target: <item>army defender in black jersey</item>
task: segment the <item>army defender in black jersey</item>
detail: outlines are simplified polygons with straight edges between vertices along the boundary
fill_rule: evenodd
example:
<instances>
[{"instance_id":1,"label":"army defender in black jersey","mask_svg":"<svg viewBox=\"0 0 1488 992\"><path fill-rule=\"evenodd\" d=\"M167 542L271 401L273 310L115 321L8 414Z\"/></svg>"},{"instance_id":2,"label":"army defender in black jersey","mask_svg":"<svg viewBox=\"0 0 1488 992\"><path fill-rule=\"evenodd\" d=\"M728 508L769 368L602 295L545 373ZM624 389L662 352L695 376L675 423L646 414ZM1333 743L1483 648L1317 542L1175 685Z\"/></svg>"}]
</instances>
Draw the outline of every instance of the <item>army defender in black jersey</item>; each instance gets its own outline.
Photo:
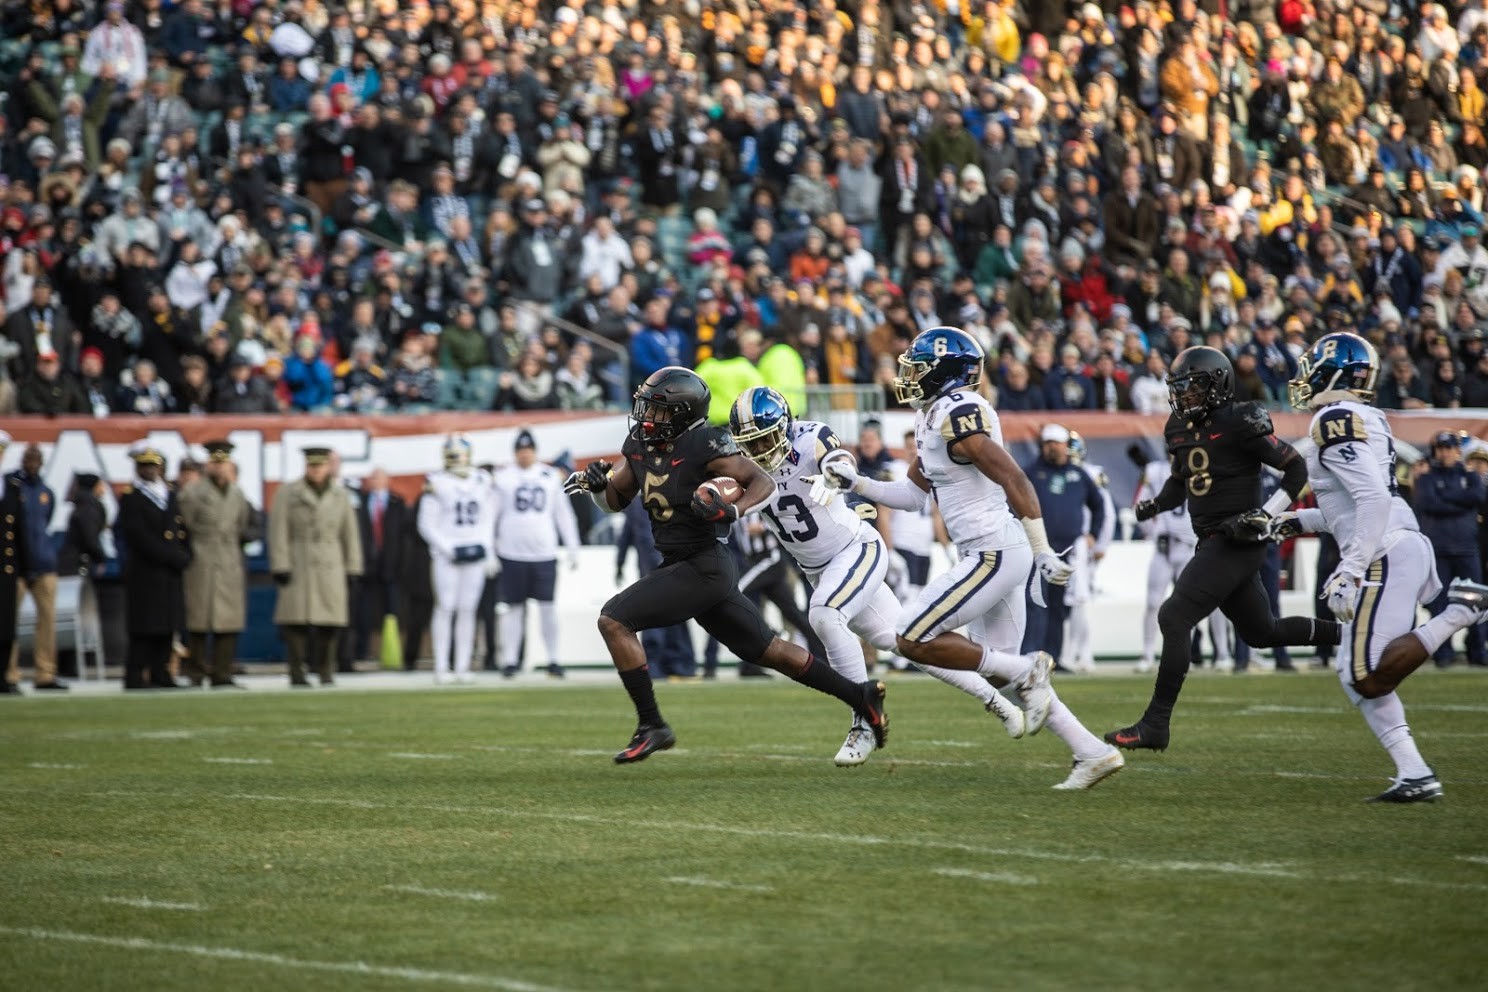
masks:
<instances>
[{"instance_id":1,"label":"army defender in black jersey","mask_svg":"<svg viewBox=\"0 0 1488 992\"><path fill-rule=\"evenodd\" d=\"M1166 749L1171 715L1191 661L1193 628L1218 608L1233 622L1237 635L1254 648L1282 645L1335 645L1339 639L1339 624L1309 617L1274 618L1260 577L1271 518L1287 508L1307 485L1306 463L1293 447L1275 436L1269 414L1258 404L1233 402L1234 373L1229 359L1217 349L1195 346L1178 355L1167 377L1172 414L1164 430L1173 473L1156 498L1138 504L1135 515L1140 522L1187 503L1198 542L1194 556L1175 582L1173 592L1159 609L1158 620L1164 643L1151 703L1137 724L1104 735L1107 741L1125 749ZM1262 507L1261 475L1267 465L1283 473L1281 489Z\"/></svg>"},{"instance_id":2,"label":"army defender in black jersey","mask_svg":"<svg viewBox=\"0 0 1488 992\"><path fill-rule=\"evenodd\" d=\"M675 735L659 713L638 632L694 619L742 660L775 669L801 683L842 700L866 721L881 748L889 726L883 707L884 685L880 682L851 683L803 649L776 637L752 602L739 589L735 561L722 542L738 516L774 494L774 482L738 451L727 429L708 426L706 419L710 396L705 382L689 369L668 366L651 375L635 394L630 428L618 467L599 461L570 476L564 487L568 493L589 492L601 510L616 512L638 497L647 511L662 565L606 602L598 626L638 714L638 727L628 746L614 756L617 763L635 762L674 745ZM698 486L714 477L731 477L746 490L733 505L698 495Z\"/></svg>"}]
</instances>

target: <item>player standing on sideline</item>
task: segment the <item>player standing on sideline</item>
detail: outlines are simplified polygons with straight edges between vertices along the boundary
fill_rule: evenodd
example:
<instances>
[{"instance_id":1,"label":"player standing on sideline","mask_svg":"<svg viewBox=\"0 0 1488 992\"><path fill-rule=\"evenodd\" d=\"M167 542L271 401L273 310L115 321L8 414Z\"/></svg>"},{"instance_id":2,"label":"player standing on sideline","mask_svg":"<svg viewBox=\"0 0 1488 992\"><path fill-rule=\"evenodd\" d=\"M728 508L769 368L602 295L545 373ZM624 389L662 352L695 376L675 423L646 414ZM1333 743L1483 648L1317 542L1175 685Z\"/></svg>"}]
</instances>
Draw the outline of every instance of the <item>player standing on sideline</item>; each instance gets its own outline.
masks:
<instances>
[{"instance_id":1,"label":"player standing on sideline","mask_svg":"<svg viewBox=\"0 0 1488 992\"><path fill-rule=\"evenodd\" d=\"M1143 655L1135 668L1138 674L1150 673L1155 667L1159 609L1173 584L1193 557L1197 540L1185 503L1176 508L1159 514L1145 523L1144 532L1154 543L1154 550L1149 563L1146 606L1143 625ZM1140 466L1142 476L1136 495L1136 503L1157 498L1172 472L1171 465L1162 459L1148 460L1142 446L1135 444L1128 448L1128 455ZM1223 613L1217 609L1209 615L1209 628L1215 651L1215 668L1223 670L1233 669L1234 662L1231 651L1232 627Z\"/></svg>"},{"instance_id":2,"label":"player standing on sideline","mask_svg":"<svg viewBox=\"0 0 1488 992\"><path fill-rule=\"evenodd\" d=\"M1339 641L1339 624L1310 617L1275 618L1259 574L1272 517L1288 508L1307 484L1306 464L1293 447L1275 436L1270 416L1259 403L1234 401L1234 372L1229 359L1217 349L1200 345L1183 351L1174 361L1167 379L1172 412L1164 431L1173 471L1157 496L1136 506L1136 518L1144 522L1187 502L1198 541L1194 557L1185 568L1157 615L1164 642L1152 699L1138 723L1105 734L1106 740L1123 748L1164 750L1169 743L1171 715L1191 663L1193 628L1218 607L1234 623L1237 635L1255 648L1286 644L1322 645ZM1268 464L1283 473L1282 488L1260 506L1261 474Z\"/></svg>"},{"instance_id":3,"label":"player standing on sideline","mask_svg":"<svg viewBox=\"0 0 1488 992\"><path fill-rule=\"evenodd\" d=\"M830 665L852 682L866 681L868 674L859 634L878 650L893 651L896 645L895 626L900 606L885 583L889 554L876 528L846 503L821 475L839 464L856 465L856 460L825 423L794 420L784 397L771 387L752 387L738 396L730 412L730 435L746 456L767 473L776 490L764 504L761 512L780 541L804 571L813 589L807 620L824 645ZM974 672L926 668L929 673L981 700L986 710L999 718L1013 738L1024 736L1024 714ZM875 748L871 727L856 718L834 760L839 767L863 764Z\"/></svg>"},{"instance_id":4,"label":"player standing on sideline","mask_svg":"<svg viewBox=\"0 0 1488 992\"><path fill-rule=\"evenodd\" d=\"M1056 671L1070 671L1063 661L1070 653L1066 650L1065 633L1070 596L1089 578L1077 574L1088 570L1097 533L1105 524L1107 516L1106 503L1094 478L1075 464L1070 452L1071 432L1059 423L1044 425L1039 436L1039 456L1025 471L1035 491L1050 544L1068 554L1073 571L1068 587L1052 584L1037 591L1047 604L1030 612L1023 645L1025 651L1044 650L1055 660Z\"/></svg>"},{"instance_id":5,"label":"player standing on sideline","mask_svg":"<svg viewBox=\"0 0 1488 992\"><path fill-rule=\"evenodd\" d=\"M1125 766L1119 751L1093 736L1058 698L1049 681L1053 660L1047 653L1018 654L1026 622L1025 588L1035 567L1039 578L1059 586L1068 582L1071 569L1049 546L1037 496L1028 478L1003 447L999 418L976 390L986 357L975 339L957 328L935 327L920 333L899 360L900 376L894 380L896 397L916 408L916 454L906 478L889 484L859 476L851 460L829 460L825 473L838 486L895 509L918 511L932 493L949 534L962 556L957 565L928 585L899 621L897 651L918 664L973 672L1017 687L1029 735L1047 724L1074 752L1072 772L1056 789L1088 789ZM970 638L954 631L970 624Z\"/></svg>"},{"instance_id":6,"label":"player standing on sideline","mask_svg":"<svg viewBox=\"0 0 1488 992\"><path fill-rule=\"evenodd\" d=\"M638 726L628 746L614 756L617 763L635 762L675 745L675 736L659 712L638 631L694 619L741 659L776 669L802 684L838 698L863 717L882 747L889 724L882 704L886 689L880 681L851 682L803 649L775 637L756 608L739 590L734 559L722 543L731 524L774 494L774 483L735 447L726 430L707 425L710 392L705 382L690 369L671 366L656 371L635 391L631 422L618 468L600 460L568 477L565 492L588 492L602 510L615 513L639 497L648 512L663 564L605 603L597 624L638 715ZM733 504L700 487L714 477L733 478L744 490Z\"/></svg>"},{"instance_id":7,"label":"player standing on sideline","mask_svg":"<svg viewBox=\"0 0 1488 992\"><path fill-rule=\"evenodd\" d=\"M515 440L515 464L496 470L494 481L496 494L495 549L499 565L499 601L507 606L500 620L500 645L503 677L514 677L520 669L519 659L528 600L535 601L548 657L547 674L562 679L564 671L558 660L558 621L554 603L559 542L567 549L571 568L578 568L576 549L580 543L575 516L557 469L537 461L536 442L531 432L522 429Z\"/></svg>"},{"instance_id":8,"label":"player standing on sideline","mask_svg":"<svg viewBox=\"0 0 1488 992\"><path fill-rule=\"evenodd\" d=\"M476 614L485 580L499 568L495 552L495 497L491 475L472 466L472 444L463 434L451 434L443 447L444 469L428 476L418 511L417 528L430 550L434 605L431 637L436 685L451 681L451 628L453 623L453 679L465 683L473 681L470 669L474 649Z\"/></svg>"},{"instance_id":9,"label":"player standing on sideline","mask_svg":"<svg viewBox=\"0 0 1488 992\"><path fill-rule=\"evenodd\" d=\"M1115 535L1116 512L1108 477L1100 465L1088 462L1088 448L1083 438L1071 429L1069 444L1070 462L1085 472L1094 484L1102 504L1102 514L1098 529L1088 509L1083 524L1084 532L1092 538L1076 542L1070 559L1074 569L1066 599L1068 610L1068 627L1062 663L1072 671L1084 673L1094 672L1093 641L1090 619L1091 603L1097 588L1095 578L1097 567L1108 551Z\"/></svg>"},{"instance_id":10,"label":"player standing on sideline","mask_svg":"<svg viewBox=\"0 0 1488 992\"><path fill-rule=\"evenodd\" d=\"M1346 625L1336 667L1345 691L1397 766L1391 787L1369 801L1399 803L1433 801L1443 796L1443 788L1417 748L1395 688L1447 637L1483 619L1481 610L1488 588L1472 583L1454 584L1446 611L1412 632L1417 606L1430 602L1441 591L1431 542L1421 533L1414 511L1399 494L1395 478L1396 451L1388 420L1371 404L1379 369L1377 353L1365 339L1347 332L1322 337L1299 362L1298 378L1289 384L1293 405L1314 411L1305 461L1318 508L1278 515L1271 528L1277 540L1319 530L1334 534L1340 545L1342 559L1319 593L1335 616Z\"/></svg>"}]
</instances>

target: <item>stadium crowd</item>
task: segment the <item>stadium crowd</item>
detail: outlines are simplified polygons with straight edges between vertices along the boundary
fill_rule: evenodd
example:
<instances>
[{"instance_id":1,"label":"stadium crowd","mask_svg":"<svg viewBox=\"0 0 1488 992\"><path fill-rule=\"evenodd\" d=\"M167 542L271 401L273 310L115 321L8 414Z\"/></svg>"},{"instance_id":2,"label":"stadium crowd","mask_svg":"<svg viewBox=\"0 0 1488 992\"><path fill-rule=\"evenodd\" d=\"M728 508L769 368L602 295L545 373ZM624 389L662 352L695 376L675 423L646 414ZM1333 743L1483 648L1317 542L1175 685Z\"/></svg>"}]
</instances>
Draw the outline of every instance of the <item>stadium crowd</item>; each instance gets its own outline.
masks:
<instances>
[{"instance_id":1,"label":"stadium crowd","mask_svg":"<svg viewBox=\"0 0 1488 992\"><path fill-rule=\"evenodd\" d=\"M1417 4L1378 0L1143 0L1133 3L936 0L348 0L6 0L0 56L6 99L0 122L0 248L5 332L0 411L55 414L590 408L625 399L631 384L661 365L766 359L773 383L885 384L915 331L944 322L968 328L986 344L1001 409L1164 409L1164 364L1189 343L1215 343L1234 357L1242 395L1281 404L1300 349L1327 329L1353 328L1373 340L1388 364L1378 402L1385 408L1488 406L1488 251L1482 243L1488 17L1482 0Z\"/></svg>"}]
</instances>

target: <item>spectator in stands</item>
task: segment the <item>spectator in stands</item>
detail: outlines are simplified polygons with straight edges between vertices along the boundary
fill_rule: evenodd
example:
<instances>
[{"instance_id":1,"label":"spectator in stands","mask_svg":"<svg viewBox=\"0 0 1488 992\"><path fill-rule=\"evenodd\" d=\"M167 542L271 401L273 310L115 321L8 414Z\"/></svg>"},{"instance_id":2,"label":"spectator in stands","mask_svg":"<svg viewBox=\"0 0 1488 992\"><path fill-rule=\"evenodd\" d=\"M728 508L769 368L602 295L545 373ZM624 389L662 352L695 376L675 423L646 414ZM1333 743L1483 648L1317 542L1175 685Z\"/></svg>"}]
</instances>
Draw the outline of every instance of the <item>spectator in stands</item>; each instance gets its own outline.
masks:
<instances>
[{"instance_id":1,"label":"spectator in stands","mask_svg":"<svg viewBox=\"0 0 1488 992\"><path fill-rule=\"evenodd\" d=\"M151 360L141 358L134 362L131 375L120 387L114 406L116 412L149 416L175 412L175 400L169 385L158 378L156 366Z\"/></svg>"},{"instance_id":2,"label":"spectator in stands","mask_svg":"<svg viewBox=\"0 0 1488 992\"><path fill-rule=\"evenodd\" d=\"M500 390L495 399L494 409L509 411L523 411L556 408L557 402L553 373L547 368L541 356L529 351L518 362L514 370L501 373L499 384Z\"/></svg>"},{"instance_id":3,"label":"spectator in stands","mask_svg":"<svg viewBox=\"0 0 1488 992\"><path fill-rule=\"evenodd\" d=\"M33 687L38 690L66 690L67 686L57 681L55 608L58 556L49 531L56 506L55 495L40 476L44 457L36 444L29 444L23 454L20 468L5 477L4 488L16 490L23 509L19 523L25 528L25 570L19 573L16 585L16 602L18 606L29 595L33 602L35 630L33 649L34 665ZM14 646L5 660L8 670L5 681L13 686L20 683L18 646Z\"/></svg>"},{"instance_id":4,"label":"spectator in stands","mask_svg":"<svg viewBox=\"0 0 1488 992\"><path fill-rule=\"evenodd\" d=\"M235 353L228 360L226 377L217 384L214 390L216 412L234 414L266 414L279 412L279 406L268 383L261 377L255 375L252 364L246 357Z\"/></svg>"},{"instance_id":5,"label":"spectator in stands","mask_svg":"<svg viewBox=\"0 0 1488 992\"><path fill-rule=\"evenodd\" d=\"M334 400L334 376L331 368L321 356L321 343L315 335L302 333L295 337L293 354L285 360L284 379L291 392L291 402L294 409L303 412L318 412L330 407Z\"/></svg>"},{"instance_id":6,"label":"spectator in stands","mask_svg":"<svg viewBox=\"0 0 1488 992\"><path fill-rule=\"evenodd\" d=\"M52 416L68 414L84 414L89 412L87 400L73 377L61 370L58 356L53 350L37 354L35 368L18 383L17 400L19 412Z\"/></svg>"},{"instance_id":7,"label":"spectator in stands","mask_svg":"<svg viewBox=\"0 0 1488 992\"><path fill-rule=\"evenodd\" d=\"M1094 385L1085 369L1079 348L1073 344L1067 344L1061 349L1059 367L1050 370L1044 379L1043 390L1046 407L1051 410L1096 409L1096 394Z\"/></svg>"}]
</instances>

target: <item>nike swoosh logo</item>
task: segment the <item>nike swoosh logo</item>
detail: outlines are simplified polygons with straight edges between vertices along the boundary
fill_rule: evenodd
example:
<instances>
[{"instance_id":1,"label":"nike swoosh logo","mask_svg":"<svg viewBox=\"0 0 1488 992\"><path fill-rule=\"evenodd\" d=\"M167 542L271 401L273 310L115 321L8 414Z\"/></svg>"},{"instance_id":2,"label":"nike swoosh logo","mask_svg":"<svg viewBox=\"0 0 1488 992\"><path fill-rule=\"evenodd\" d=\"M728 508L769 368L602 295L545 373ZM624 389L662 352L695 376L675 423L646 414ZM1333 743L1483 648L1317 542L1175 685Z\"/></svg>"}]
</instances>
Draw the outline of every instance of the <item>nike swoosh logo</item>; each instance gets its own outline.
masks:
<instances>
[{"instance_id":1,"label":"nike swoosh logo","mask_svg":"<svg viewBox=\"0 0 1488 992\"><path fill-rule=\"evenodd\" d=\"M1218 439L1222 437L1222 433L1209 433L1209 439L1212 440Z\"/></svg>"},{"instance_id":2,"label":"nike swoosh logo","mask_svg":"<svg viewBox=\"0 0 1488 992\"><path fill-rule=\"evenodd\" d=\"M646 748L646 742L642 742L627 750L624 754L626 758L635 758Z\"/></svg>"},{"instance_id":3,"label":"nike swoosh logo","mask_svg":"<svg viewBox=\"0 0 1488 992\"><path fill-rule=\"evenodd\" d=\"M1140 741L1140 734L1134 734L1126 735L1118 733L1114 735L1114 740L1119 744L1128 744L1135 743Z\"/></svg>"},{"instance_id":4,"label":"nike swoosh logo","mask_svg":"<svg viewBox=\"0 0 1488 992\"><path fill-rule=\"evenodd\" d=\"M671 466L675 467L683 462L686 458L677 458L671 460Z\"/></svg>"}]
</instances>

